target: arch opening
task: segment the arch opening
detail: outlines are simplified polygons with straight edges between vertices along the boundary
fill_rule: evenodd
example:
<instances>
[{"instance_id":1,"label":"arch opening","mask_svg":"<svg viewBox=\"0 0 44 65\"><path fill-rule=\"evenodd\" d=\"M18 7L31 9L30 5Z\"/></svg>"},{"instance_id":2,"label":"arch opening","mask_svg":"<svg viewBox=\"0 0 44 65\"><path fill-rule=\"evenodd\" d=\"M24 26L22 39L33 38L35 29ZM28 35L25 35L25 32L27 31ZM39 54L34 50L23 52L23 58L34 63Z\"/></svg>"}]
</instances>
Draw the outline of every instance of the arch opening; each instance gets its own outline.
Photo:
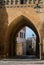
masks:
<instances>
[{"instance_id":1,"label":"arch opening","mask_svg":"<svg viewBox=\"0 0 44 65\"><path fill-rule=\"evenodd\" d=\"M40 55L39 49L40 50L39 46L40 48L39 44L40 42L40 38L37 30L34 24L28 19L24 16L21 16L19 17L15 20L14 19L13 24L12 26L12 22L10 26L9 25L8 37L7 35L7 40L9 44L9 52L8 53L11 58L15 57L16 55L16 49L15 51L16 47L16 38L19 31L26 26L30 28L35 32L36 36L36 54L37 58L40 58L39 54ZM16 21L16 24L14 24L15 23Z\"/></svg>"}]
</instances>

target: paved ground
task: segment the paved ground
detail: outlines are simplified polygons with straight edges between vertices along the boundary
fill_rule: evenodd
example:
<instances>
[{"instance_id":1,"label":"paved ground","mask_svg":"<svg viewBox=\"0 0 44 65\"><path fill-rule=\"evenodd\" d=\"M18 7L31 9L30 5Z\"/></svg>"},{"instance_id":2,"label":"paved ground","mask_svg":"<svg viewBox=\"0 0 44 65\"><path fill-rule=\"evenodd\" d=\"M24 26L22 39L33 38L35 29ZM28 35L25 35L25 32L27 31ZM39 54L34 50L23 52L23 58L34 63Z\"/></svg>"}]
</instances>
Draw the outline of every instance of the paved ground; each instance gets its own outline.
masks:
<instances>
[{"instance_id":1,"label":"paved ground","mask_svg":"<svg viewBox=\"0 0 44 65\"><path fill-rule=\"evenodd\" d=\"M2 60L4 61L0 61L0 65L44 65L44 61L36 60L31 60L30 61L28 60L29 61L24 60L26 61L22 60L18 61L17 59L17 61L13 60L14 61L10 60L12 61L6 61Z\"/></svg>"},{"instance_id":2,"label":"paved ground","mask_svg":"<svg viewBox=\"0 0 44 65\"><path fill-rule=\"evenodd\" d=\"M0 65L44 65L44 60L37 59L36 57L31 55L32 56L26 56L28 57L24 56L20 57L21 58L17 57L19 59L4 59L0 60ZM26 58L28 59L25 59ZM29 58L30 58L30 59L29 60Z\"/></svg>"}]
</instances>

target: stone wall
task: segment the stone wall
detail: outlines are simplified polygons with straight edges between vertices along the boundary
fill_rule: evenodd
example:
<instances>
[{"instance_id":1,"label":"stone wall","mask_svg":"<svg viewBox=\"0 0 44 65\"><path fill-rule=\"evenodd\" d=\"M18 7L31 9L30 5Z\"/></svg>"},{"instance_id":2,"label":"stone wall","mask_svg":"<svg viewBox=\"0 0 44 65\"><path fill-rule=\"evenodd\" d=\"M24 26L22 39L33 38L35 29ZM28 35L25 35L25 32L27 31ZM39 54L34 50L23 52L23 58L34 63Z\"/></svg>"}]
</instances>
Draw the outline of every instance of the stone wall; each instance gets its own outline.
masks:
<instances>
[{"instance_id":1,"label":"stone wall","mask_svg":"<svg viewBox=\"0 0 44 65\"><path fill-rule=\"evenodd\" d=\"M8 33L7 34L9 26L11 26L11 25L15 20L16 18L22 15L27 18L33 23L36 28L38 32L40 37L40 42L42 37L42 41L44 37L44 21L42 24L42 19L40 19L40 15L41 17L42 13L36 13L34 9L34 8L29 7L31 8L28 7L25 7L21 8L23 7L17 8L8 8L4 7L6 8L0 8L0 43L3 43L4 45L4 53L5 55L8 51L7 48L8 50L8 45L6 39L7 39L6 36L12 31L8 31L10 32ZM19 6L20 6L20 5L19 4ZM16 22L15 23L16 25ZM13 25L12 24L12 26L13 26ZM41 41L41 43L42 43L42 42ZM42 47L42 49L43 49L43 48Z\"/></svg>"}]
</instances>

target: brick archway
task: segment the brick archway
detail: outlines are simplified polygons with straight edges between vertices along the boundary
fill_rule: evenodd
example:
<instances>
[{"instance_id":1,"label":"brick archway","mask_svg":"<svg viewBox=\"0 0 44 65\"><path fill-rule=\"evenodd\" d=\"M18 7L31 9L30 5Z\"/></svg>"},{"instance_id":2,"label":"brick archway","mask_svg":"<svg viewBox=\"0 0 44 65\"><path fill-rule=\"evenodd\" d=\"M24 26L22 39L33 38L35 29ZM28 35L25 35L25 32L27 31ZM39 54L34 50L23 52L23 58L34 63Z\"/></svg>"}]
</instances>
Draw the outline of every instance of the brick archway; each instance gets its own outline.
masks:
<instances>
[{"instance_id":1,"label":"brick archway","mask_svg":"<svg viewBox=\"0 0 44 65\"><path fill-rule=\"evenodd\" d=\"M22 27L27 26L30 27L35 33L37 35L37 40L39 41L37 43L40 43L41 40L40 40L39 33L35 25L26 17L22 15L15 19L12 23L9 25L8 30L7 30L6 37L5 37L6 38L5 41L7 41L7 44L8 44L8 49L9 49L9 44L12 44L13 47L16 45L14 43L16 42L13 40L16 39L16 35L19 32L20 29L22 29ZM12 53L12 57L15 53L10 52ZM14 52L14 50L13 50L14 48L12 50ZM38 50L37 50L37 53L38 53ZM14 42L14 43L13 43Z\"/></svg>"}]
</instances>

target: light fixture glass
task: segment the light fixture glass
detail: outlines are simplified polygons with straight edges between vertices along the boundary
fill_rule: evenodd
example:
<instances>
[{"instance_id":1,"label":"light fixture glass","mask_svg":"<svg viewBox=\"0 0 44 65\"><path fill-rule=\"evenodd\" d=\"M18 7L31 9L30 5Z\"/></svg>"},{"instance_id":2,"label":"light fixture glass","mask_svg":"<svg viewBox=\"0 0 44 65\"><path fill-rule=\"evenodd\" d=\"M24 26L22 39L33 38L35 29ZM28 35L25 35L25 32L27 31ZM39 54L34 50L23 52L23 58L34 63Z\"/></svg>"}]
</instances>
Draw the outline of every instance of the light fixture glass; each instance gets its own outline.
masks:
<instances>
[{"instance_id":1,"label":"light fixture glass","mask_svg":"<svg viewBox=\"0 0 44 65\"><path fill-rule=\"evenodd\" d=\"M40 7L37 3L34 8L37 13L41 12L40 11Z\"/></svg>"}]
</instances>

